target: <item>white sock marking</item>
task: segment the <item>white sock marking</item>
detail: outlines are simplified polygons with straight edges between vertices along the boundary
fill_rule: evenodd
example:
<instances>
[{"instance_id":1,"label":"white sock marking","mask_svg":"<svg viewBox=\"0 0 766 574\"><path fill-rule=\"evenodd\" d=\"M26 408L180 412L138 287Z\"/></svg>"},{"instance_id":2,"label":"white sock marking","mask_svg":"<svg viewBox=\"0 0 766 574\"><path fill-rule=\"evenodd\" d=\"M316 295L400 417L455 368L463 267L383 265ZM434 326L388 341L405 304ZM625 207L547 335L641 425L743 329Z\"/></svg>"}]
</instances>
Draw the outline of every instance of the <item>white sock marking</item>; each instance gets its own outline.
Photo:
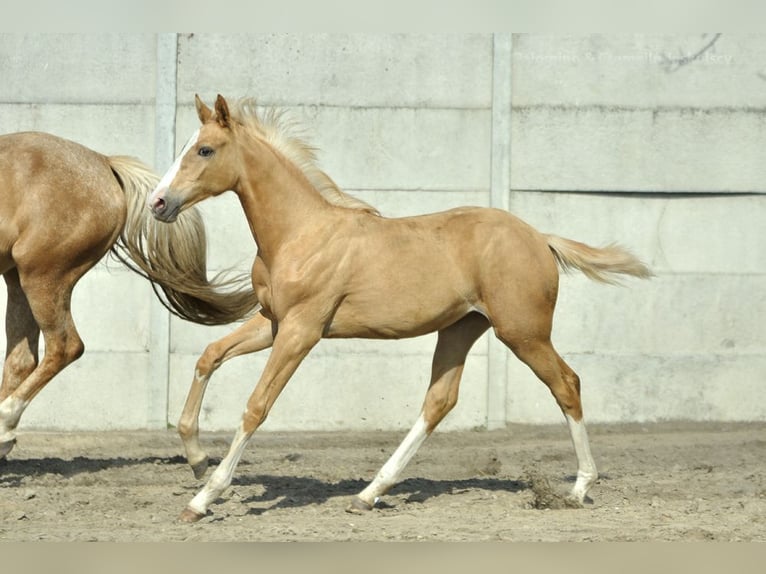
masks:
<instances>
[{"instance_id":1,"label":"white sock marking","mask_svg":"<svg viewBox=\"0 0 766 574\"><path fill-rule=\"evenodd\" d=\"M200 514L205 514L210 504L222 494L231 483L235 469L243 454L248 441L252 434L246 434L241 424L235 435L228 453L215 470L208 481L203 488L192 500L188 505L191 509Z\"/></svg>"},{"instance_id":2,"label":"white sock marking","mask_svg":"<svg viewBox=\"0 0 766 574\"><path fill-rule=\"evenodd\" d=\"M11 396L0 402L0 444L15 439L15 429L19 421L22 414L30 402Z\"/></svg>"},{"instance_id":3,"label":"white sock marking","mask_svg":"<svg viewBox=\"0 0 766 574\"><path fill-rule=\"evenodd\" d=\"M566 418L578 463L578 470L576 482L572 490L572 497L582 503L588 491L598 478L598 472L590 450L589 441L584 421L576 421L567 414Z\"/></svg>"},{"instance_id":4,"label":"white sock marking","mask_svg":"<svg viewBox=\"0 0 766 574\"><path fill-rule=\"evenodd\" d=\"M428 437L427 424L422 413L402 442L393 454L378 472L375 478L358 496L372 506L380 495L386 492L390 487L394 485L402 471L415 454L419 448Z\"/></svg>"}]
</instances>

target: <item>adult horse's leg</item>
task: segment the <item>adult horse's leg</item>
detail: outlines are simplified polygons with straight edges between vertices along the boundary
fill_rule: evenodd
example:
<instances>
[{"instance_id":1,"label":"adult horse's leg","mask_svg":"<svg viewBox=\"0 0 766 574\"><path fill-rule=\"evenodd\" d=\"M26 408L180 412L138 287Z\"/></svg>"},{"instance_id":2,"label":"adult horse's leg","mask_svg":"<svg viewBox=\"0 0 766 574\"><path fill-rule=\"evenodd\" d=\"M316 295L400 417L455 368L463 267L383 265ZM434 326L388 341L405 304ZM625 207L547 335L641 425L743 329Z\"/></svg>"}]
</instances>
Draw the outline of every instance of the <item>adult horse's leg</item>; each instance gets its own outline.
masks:
<instances>
[{"instance_id":1,"label":"adult horse's leg","mask_svg":"<svg viewBox=\"0 0 766 574\"><path fill-rule=\"evenodd\" d=\"M7 290L6 327L7 350L3 368L2 385L0 385L0 404L33 372L38 362L38 346L40 330L33 316L27 299L21 287L17 270L13 268L4 274ZM9 437L4 440L0 439L0 459L6 456L12 449L15 443L15 438Z\"/></svg>"},{"instance_id":2,"label":"adult horse's leg","mask_svg":"<svg viewBox=\"0 0 766 574\"><path fill-rule=\"evenodd\" d=\"M308 328L302 323L286 320L281 323L275 337L272 350L263 372L255 388L248 401L241 425L237 431L227 454L212 474L205 486L192 500L180 516L181 521L196 522L205 515L209 506L230 484L236 467L252 434L265 420L276 399L301 362L319 340L321 336L321 328L314 329Z\"/></svg>"},{"instance_id":3,"label":"adult horse's leg","mask_svg":"<svg viewBox=\"0 0 766 574\"><path fill-rule=\"evenodd\" d=\"M192 468L195 478L202 478L208 466L208 457L199 444L199 416L205 391L211 376L223 363L237 356L262 350L272 345L274 340L271 321L259 313L231 333L207 346L197 362L193 381L188 394L185 405L178 424L178 431L185 448L187 459Z\"/></svg>"},{"instance_id":4,"label":"adult horse's leg","mask_svg":"<svg viewBox=\"0 0 766 574\"><path fill-rule=\"evenodd\" d=\"M459 384L468 352L477 339L488 329L489 323L485 317L477 313L471 313L451 326L440 331L432 365L431 380L420 415L412 428L394 453L379 471L372 482L353 499L346 511L355 512L370 510L378 498L395 485L402 471L437 425L456 404L458 397Z\"/></svg>"},{"instance_id":5,"label":"adult horse's leg","mask_svg":"<svg viewBox=\"0 0 766 574\"><path fill-rule=\"evenodd\" d=\"M15 441L15 430L22 414L32 400L52 378L82 354L84 346L76 330L70 313L71 293L75 282L87 269L81 269L62 274L46 270L41 273L25 274L20 270L20 282L29 303L30 308L43 334L45 342L45 352L43 358L33 371L0 403L0 451L9 452Z\"/></svg>"},{"instance_id":6,"label":"adult horse's leg","mask_svg":"<svg viewBox=\"0 0 766 574\"><path fill-rule=\"evenodd\" d=\"M2 384L0 388L0 402L14 391L22 381L28 377L37 365L38 359L39 328L34 318L26 296L21 287L17 269L13 268L4 274L7 290L6 325L6 339L7 343L5 360L3 370Z\"/></svg>"},{"instance_id":7,"label":"adult horse's leg","mask_svg":"<svg viewBox=\"0 0 766 574\"><path fill-rule=\"evenodd\" d=\"M582 506L588 491L596 481L598 477L597 469L591 453L582 410L579 377L556 352L548 338L517 340L510 341L498 336L510 347L519 359L526 363L549 388L567 421L578 464L578 470L576 482L570 494L571 499Z\"/></svg>"}]
</instances>

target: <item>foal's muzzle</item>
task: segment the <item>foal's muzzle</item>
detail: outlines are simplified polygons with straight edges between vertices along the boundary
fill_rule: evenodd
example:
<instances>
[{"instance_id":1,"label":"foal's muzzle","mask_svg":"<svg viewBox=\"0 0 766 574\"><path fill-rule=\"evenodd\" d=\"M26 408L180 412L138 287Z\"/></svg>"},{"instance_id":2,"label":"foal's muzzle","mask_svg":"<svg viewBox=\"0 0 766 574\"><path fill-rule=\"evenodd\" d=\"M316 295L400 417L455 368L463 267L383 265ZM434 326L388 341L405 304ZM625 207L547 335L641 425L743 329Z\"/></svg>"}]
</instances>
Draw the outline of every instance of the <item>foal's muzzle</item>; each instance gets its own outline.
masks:
<instances>
[{"instance_id":1,"label":"foal's muzzle","mask_svg":"<svg viewBox=\"0 0 766 574\"><path fill-rule=\"evenodd\" d=\"M148 202L148 205L151 210L154 217L159 220L165 222L172 222L176 220L181 209L181 203L174 200L163 193L158 194L154 193Z\"/></svg>"}]
</instances>

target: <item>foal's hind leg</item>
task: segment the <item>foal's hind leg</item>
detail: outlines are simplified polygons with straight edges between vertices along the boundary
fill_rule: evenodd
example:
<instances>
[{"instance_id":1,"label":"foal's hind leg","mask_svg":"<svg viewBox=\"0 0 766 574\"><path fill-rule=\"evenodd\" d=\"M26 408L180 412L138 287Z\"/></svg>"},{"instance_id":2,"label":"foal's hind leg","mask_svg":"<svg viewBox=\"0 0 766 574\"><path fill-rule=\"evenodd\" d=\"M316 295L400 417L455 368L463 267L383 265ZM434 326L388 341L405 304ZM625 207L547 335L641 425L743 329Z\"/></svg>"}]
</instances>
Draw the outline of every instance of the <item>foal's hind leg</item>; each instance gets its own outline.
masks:
<instances>
[{"instance_id":1,"label":"foal's hind leg","mask_svg":"<svg viewBox=\"0 0 766 574\"><path fill-rule=\"evenodd\" d=\"M440 332L433 360L431 380L419 418L394 453L379 471L374 479L353 501L346 511L357 512L371 509L379 497L395 485L402 471L437 425L456 404L458 397L459 384L468 352L474 343L488 328L489 324L485 317L476 313L472 313Z\"/></svg>"},{"instance_id":2,"label":"foal's hind leg","mask_svg":"<svg viewBox=\"0 0 766 574\"><path fill-rule=\"evenodd\" d=\"M499 337L511 348L518 358L527 364L543 382L547 385L566 418L578 463L577 480L569 496L581 506L588 491L596 481L598 477L596 466L591 454L588 437L583 417L580 392L580 381L577 375L556 352L548 338L541 339L519 339L507 340L498 332Z\"/></svg>"},{"instance_id":3,"label":"foal's hind leg","mask_svg":"<svg viewBox=\"0 0 766 574\"><path fill-rule=\"evenodd\" d=\"M185 448L188 463L191 465L195 478L199 479L203 476L208 466L208 457L199 444L199 416L202 402L207 385L213 373L225 362L237 356L262 350L271 346L274 340L271 321L259 313L231 333L207 346L197 362L194 377L178 426L178 431Z\"/></svg>"}]
</instances>

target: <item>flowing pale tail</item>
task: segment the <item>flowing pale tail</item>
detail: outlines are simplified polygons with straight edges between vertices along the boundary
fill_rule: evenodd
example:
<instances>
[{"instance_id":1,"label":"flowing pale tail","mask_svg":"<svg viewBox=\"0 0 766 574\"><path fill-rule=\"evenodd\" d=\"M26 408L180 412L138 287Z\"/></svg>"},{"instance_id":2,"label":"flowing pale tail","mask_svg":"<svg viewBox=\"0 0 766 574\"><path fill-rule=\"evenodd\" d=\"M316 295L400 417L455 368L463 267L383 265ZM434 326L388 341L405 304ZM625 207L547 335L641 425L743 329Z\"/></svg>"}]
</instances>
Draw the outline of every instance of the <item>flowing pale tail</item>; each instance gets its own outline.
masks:
<instances>
[{"instance_id":1,"label":"flowing pale tail","mask_svg":"<svg viewBox=\"0 0 766 574\"><path fill-rule=\"evenodd\" d=\"M619 284L619 279L614 275L627 275L642 278L648 278L653 276L651 270L636 257L623 247L612 243L602 248L595 248L579 242L552 235L546 235L548 245L561 269L566 272L572 269L578 269L590 279L604 283Z\"/></svg>"},{"instance_id":2,"label":"flowing pale tail","mask_svg":"<svg viewBox=\"0 0 766 574\"><path fill-rule=\"evenodd\" d=\"M131 270L148 279L161 302L168 310L177 316L196 323L211 325L226 324L249 317L259 306L251 286L249 274L218 273L211 281L207 276L206 251L207 247L204 223L195 207L184 211L173 225L157 221L145 206L146 197L159 181L157 174L135 158L120 156L106 158L126 194L127 220L111 252Z\"/></svg>"}]
</instances>

